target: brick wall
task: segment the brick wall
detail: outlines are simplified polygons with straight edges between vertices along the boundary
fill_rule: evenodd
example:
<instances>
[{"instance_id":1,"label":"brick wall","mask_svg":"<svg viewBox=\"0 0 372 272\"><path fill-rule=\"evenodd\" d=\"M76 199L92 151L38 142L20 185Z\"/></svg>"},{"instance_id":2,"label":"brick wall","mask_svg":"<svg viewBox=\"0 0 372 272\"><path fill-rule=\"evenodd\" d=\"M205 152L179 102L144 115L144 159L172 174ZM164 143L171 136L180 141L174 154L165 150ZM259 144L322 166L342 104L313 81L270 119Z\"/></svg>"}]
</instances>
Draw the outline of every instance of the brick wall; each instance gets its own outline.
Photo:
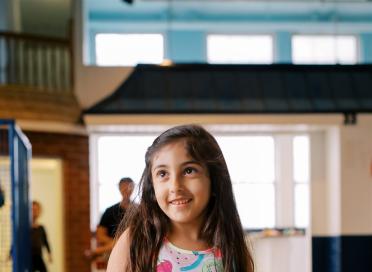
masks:
<instances>
[{"instance_id":1,"label":"brick wall","mask_svg":"<svg viewBox=\"0 0 372 272\"><path fill-rule=\"evenodd\" d=\"M90 247L90 228L89 224L90 220L89 169L89 144L87 136L52 133L30 132L25 132L31 143L33 157L41 157L60 158L63 162L63 192L64 212L65 234L65 262L66 272L88 272L90 269L90 264L84 258L83 254L84 250Z\"/></svg>"}]
</instances>

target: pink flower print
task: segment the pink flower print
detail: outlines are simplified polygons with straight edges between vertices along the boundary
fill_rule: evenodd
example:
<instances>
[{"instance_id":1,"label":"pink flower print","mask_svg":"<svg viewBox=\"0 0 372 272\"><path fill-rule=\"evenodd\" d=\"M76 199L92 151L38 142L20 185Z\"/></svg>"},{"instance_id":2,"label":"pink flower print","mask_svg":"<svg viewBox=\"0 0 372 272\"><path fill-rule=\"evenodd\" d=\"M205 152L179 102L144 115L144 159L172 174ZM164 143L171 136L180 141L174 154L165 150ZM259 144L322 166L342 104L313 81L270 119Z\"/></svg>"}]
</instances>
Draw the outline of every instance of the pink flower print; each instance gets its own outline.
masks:
<instances>
[{"instance_id":1,"label":"pink flower print","mask_svg":"<svg viewBox=\"0 0 372 272\"><path fill-rule=\"evenodd\" d=\"M167 260L163 260L160 264L157 265L157 272L172 272L172 266L171 262Z\"/></svg>"}]
</instances>

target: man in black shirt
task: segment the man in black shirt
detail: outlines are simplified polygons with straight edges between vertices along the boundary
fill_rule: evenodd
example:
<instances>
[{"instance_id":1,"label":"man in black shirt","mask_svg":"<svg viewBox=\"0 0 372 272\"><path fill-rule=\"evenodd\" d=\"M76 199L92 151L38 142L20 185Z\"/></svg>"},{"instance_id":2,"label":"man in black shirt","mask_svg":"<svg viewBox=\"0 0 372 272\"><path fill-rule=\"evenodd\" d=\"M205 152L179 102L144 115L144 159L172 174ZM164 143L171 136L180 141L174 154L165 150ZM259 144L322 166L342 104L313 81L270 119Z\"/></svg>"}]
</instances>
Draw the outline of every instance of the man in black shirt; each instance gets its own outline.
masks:
<instances>
[{"instance_id":1,"label":"man in black shirt","mask_svg":"<svg viewBox=\"0 0 372 272\"><path fill-rule=\"evenodd\" d=\"M94 250L93 255L101 255L105 253L109 253L113 247L114 243L114 239L117 228L123 217L130 203L130 197L133 191L134 187L134 183L132 179L128 177L120 179L119 185L119 189L122 196L122 200L118 203L106 209L102 216L96 231L97 248Z\"/></svg>"}]
</instances>

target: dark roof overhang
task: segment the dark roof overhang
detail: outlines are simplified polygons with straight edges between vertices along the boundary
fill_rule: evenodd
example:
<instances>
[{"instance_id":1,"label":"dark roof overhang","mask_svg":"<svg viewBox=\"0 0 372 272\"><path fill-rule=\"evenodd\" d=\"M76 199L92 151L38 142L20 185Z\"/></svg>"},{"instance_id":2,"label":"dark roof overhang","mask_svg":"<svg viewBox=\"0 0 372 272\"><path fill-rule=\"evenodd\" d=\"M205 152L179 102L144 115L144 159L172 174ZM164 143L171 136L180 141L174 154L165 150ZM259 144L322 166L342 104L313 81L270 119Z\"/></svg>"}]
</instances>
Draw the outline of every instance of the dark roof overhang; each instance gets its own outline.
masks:
<instances>
[{"instance_id":1,"label":"dark roof overhang","mask_svg":"<svg viewBox=\"0 0 372 272\"><path fill-rule=\"evenodd\" d=\"M112 94L84 112L89 115L94 114L104 115L109 114L186 114L191 113L206 114L315 114L341 113L351 117L358 113L372 113L372 65L289 65L285 64L261 65L222 65L200 64L182 64L169 66L147 65L138 65L128 79Z\"/></svg>"}]
</instances>

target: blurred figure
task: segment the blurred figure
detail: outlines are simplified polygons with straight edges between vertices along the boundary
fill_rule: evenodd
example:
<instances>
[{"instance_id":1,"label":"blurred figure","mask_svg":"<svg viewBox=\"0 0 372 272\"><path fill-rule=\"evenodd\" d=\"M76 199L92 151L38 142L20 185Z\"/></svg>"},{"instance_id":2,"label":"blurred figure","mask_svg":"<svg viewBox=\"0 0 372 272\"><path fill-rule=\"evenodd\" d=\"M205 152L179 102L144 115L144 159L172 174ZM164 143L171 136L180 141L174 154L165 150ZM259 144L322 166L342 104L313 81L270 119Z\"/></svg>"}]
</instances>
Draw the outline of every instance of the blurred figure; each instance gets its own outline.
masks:
<instances>
[{"instance_id":1,"label":"blurred figure","mask_svg":"<svg viewBox=\"0 0 372 272\"><path fill-rule=\"evenodd\" d=\"M0 207L2 207L5 203L5 197L4 192L1 187L0 185Z\"/></svg>"},{"instance_id":2,"label":"blurred figure","mask_svg":"<svg viewBox=\"0 0 372 272\"><path fill-rule=\"evenodd\" d=\"M42 209L41 204L37 201L32 201L32 220L31 239L32 261L32 271L46 272L47 270L42 255L42 250L44 246L48 253L48 258L49 262L52 262L52 258L51 251L48 241L47 234L44 227L37 222L41 214Z\"/></svg>"},{"instance_id":3,"label":"blurred figure","mask_svg":"<svg viewBox=\"0 0 372 272\"><path fill-rule=\"evenodd\" d=\"M118 203L106 209L102 216L100 221L97 227L96 234L97 247L91 251L86 251L85 253L88 258L94 259L99 256L106 255L107 253L107 258L112 249L114 245L114 239L117 228L121 220L124 216L126 211L130 204L130 197L133 191L134 187L134 183L132 179L128 177L125 177L120 180L118 185L122 200Z\"/></svg>"}]
</instances>

